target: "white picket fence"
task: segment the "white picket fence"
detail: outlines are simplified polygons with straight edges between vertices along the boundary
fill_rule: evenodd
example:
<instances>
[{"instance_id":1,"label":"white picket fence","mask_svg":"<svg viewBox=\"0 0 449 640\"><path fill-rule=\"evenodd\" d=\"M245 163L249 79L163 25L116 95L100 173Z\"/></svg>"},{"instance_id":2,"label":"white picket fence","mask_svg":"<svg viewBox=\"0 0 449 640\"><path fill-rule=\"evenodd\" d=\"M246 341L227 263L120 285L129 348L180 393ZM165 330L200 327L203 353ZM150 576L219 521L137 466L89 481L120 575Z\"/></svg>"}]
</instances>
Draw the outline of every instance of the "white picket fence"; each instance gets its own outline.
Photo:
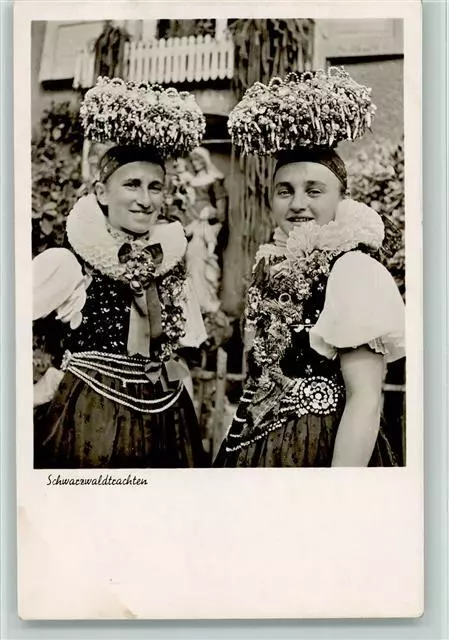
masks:
<instances>
[{"instance_id":1,"label":"white picket fence","mask_svg":"<svg viewBox=\"0 0 449 640\"><path fill-rule=\"evenodd\" d=\"M74 89L86 89L92 87L94 83L95 53L91 47L85 47L77 52L75 60L75 66L73 84Z\"/></svg>"},{"instance_id":2,"label":"white picket fence","mask_svg":"<svg viewBox=\"0 0 449 640\"><path fill-rule=\"evenodd\" d=\"M134 41L127 44L125 51L125 79L140 82L167 84L186 83L222 79L232 79L234 67L234 49L231 37L216 39L208 35L144 41ZM88 88L94 84L94 68L95 56L92 48L87 47L78 53L77 57L73 84L74 88Z\"/></svg>"}]
</instances>

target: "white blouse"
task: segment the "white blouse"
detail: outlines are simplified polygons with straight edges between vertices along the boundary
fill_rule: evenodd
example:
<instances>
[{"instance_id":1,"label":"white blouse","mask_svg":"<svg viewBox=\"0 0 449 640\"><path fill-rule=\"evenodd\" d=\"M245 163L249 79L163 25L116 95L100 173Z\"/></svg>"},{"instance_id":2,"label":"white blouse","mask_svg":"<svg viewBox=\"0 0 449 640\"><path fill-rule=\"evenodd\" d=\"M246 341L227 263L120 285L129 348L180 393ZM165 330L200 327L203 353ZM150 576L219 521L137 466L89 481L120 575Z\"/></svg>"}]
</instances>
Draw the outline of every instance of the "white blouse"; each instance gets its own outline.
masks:
<instances>
[{"instance_id":1,"label":"white blouse","mask_svg":"<svg viewBox=\"0 0 449 640\"><path fill-rule=\"evenodd\" d=\"M64 322L70 322L71 328L76 328L81 323L82 315L82 309L86 300L86 290L90 281L90 276L83 276L81 267L75 256L69 250L62 248L53 248L45 251L33 260L33 320L45 317L57 310L57 318ZM187 275L182 302L183 310L186 321L184 337L180 340L181 346L192 347L198 347L207 339L207 335L196 293L188 273Z\"/></svg>"},{"instance_id":2,"label":"white blouse","mask_svg":"<svg viewBox=\"0 0 449 640\"><path fill-rule=\"evenodd\" d=\"M69 250L62 248L51 248L46 250L33 259L33 320L45 317L57 310L57 318L65 322L69 322L72 329L78 328L82 318L80 312L86 301L86 292L87 280L76 257Z\"/></svg>"},{"instance_id":3,"label":"white blouse","mask_svg":"<svg viewBox=\"0 0 449 640\"><path fill-rule=\"evenodd\" d=\"M386 268L373 258L359 251L350 251L336 261L328 280L324 306L316 324L310 331L310 344L314 350L330 359L336 356L339 349L352 348L367 345L377 352L384 354L386 362L392 362L405 356L405 307L395 281Z\"/></svg>"}]
</instances>

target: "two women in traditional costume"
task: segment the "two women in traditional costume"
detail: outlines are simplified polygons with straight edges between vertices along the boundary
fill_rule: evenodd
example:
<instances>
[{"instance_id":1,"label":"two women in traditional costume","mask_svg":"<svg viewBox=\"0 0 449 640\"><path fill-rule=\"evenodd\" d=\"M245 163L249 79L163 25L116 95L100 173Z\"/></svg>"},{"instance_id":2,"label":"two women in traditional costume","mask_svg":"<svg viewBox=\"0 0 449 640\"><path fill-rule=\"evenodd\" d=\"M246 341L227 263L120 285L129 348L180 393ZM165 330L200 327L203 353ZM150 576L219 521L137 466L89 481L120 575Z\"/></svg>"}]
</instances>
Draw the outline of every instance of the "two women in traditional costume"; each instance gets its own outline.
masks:
<instances>
[{"instance_id":1,"label":"two women in traditional costume","mask_svg":"<svg viewBox=\"0 0 449 640\"><path fill-rule=\"evenodd\" d=\"M273 241L259 248L248 293L247 325L250 342L247 382L231 427L215 461L215 466L309 467L391 465L395 461L380 426L385 365L404 356L404 304L392 277L378 259L385 235L382 219L374 210L348 198L346 168L335 148L339 141L358 138L369 127L375 110L368 89L355 83L343 69L254 84L230 115L229 126L233 141L244 153L278 157L272 183L272 210L276 225ZM115 143L101 160L95 192L78 201L67 220L68 249L50 249L35 260L35 318L54 316L55 326L69 326L63 341L65 353L60 370L51 369L36 388L36 404L47 403L35 423L35 467L173 467L204 465L201 437L193 406L185 385L188 372L176 353L179 346L198 346L206 338L197 301L185 273L186 240L180 223L157 224L163 202L165 158L185 155L199 146L205 120L191 95L103 79L87 94L80 113L88 138Z\"/></svg>"}]
</instances>

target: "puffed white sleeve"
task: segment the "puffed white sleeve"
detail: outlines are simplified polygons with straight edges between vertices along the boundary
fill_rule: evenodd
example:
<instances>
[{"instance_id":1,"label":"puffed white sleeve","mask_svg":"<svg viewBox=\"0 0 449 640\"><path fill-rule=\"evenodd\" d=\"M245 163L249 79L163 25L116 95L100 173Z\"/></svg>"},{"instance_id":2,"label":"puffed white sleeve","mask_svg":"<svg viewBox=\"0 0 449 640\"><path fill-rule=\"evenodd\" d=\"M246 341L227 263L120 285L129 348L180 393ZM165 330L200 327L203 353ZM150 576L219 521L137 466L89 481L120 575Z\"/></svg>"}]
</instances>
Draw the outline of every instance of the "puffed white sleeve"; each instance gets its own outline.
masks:
<instances>
[{"instance_id":1,"label":"puffed white sleeve","mask_svg":"<svg viewBox=\"0 0 449 640\"><path fill-rule=\"evenodd\" d=\"M352 348L367 345L375 351L384 355L386 362L392 362L405 356L405 307L401 296L393 278L386 268L373 258L359 251L347 253L335 262L328 280L324 306L316 324L310 331L310 344L314 350L330 359L336 356L339 349Z\"/></svg>"},{"instance_id":2,"label":"puffed white sleeve","mask_svg":"<svg viewBox=\"0 0 449 640\"><path fill-rule=\"evenodd\" d=\"M80 265L77 259L69 250L62 248L50 248L33 259L33 320L46 317L52 312L57 311L57 319L70 324L71 328L76 328L81 323L82 317L81 312L86 300L86 288L88 284L88 277L84 276Z\"/></svg>"}]
</instances>

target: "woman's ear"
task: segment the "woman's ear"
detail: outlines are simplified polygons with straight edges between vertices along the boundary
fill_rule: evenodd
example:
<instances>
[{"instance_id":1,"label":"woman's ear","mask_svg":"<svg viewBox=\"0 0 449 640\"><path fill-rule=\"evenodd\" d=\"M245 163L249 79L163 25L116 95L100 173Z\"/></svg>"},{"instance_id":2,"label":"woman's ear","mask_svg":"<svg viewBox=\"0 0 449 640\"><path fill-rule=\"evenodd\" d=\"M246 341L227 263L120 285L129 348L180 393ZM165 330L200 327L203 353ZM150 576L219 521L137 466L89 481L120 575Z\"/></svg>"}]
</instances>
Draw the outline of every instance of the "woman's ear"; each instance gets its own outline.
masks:
<instances>
[{"instance_id":1,"label":"woman's ear","mask_svg":"<svg viewBox=\"0 0 449 640\"><path fill-rule=\"evenodd\" d=\"M96 182L95 184L94 191L95 189L95 194L99 203L104 206L107 206L108 204L107 189L104 183L100 182Z\"/></svg>"}]
</instances>

